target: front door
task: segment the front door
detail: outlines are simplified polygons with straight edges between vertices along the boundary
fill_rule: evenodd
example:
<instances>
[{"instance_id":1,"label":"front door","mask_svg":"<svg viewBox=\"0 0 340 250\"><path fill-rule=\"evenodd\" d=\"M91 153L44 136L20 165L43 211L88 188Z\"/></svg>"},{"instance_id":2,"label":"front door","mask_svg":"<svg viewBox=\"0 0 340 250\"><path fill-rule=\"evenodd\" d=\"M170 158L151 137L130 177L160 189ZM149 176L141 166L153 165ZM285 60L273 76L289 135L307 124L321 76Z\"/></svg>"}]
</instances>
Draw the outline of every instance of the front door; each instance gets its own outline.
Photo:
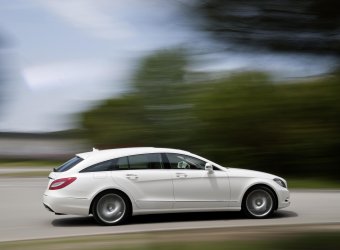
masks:
<instances>
[{"instance_id":1,"label":"front door","mask_svg":"<svg viewBox=\"0 0 340 250\"><path fill-rule=\"evenodd\" d=\"M205 168L205 161L189 156L182 154L166 154L173 176L174 191L175 201L174 208L179 209L183 208L194 209L215 209L227 207L230 195L229 180L226 172L216 168L213 172L209 173Z\"/></svg>"}]
</instances>

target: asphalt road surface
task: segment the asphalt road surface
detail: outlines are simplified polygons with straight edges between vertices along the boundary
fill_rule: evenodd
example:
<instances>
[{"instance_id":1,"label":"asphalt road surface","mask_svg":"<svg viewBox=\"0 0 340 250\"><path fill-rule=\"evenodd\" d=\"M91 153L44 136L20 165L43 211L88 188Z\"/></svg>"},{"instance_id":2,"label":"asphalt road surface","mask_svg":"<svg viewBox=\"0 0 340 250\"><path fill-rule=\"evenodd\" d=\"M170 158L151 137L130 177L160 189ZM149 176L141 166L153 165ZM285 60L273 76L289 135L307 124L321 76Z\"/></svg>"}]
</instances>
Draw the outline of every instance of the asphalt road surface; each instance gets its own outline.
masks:
<instances>
[{"instance_id":1,"label":"asphalt road surface","mask_svg":"<svg viewBox=\"0 0 340 250\"><path fill-rule=\"evenodd\" d=\"M291 206L282 210L277 211L273 218L258 220L244 218L242 214L238 212L223 212L153 215L134 216L128 225L105 227L97 225L92 217L67 216L55 215L44 208L42 204L42 196L47 184L47 178L0 178L0 241L46 238L69 236L104 234L166 230L206 228L227 228L261 226L299 225L314 224L340 223L340 190L335 190L323 191L317 190L309 191L299 190L291 191Z\"/></svg>"}]
</instances>

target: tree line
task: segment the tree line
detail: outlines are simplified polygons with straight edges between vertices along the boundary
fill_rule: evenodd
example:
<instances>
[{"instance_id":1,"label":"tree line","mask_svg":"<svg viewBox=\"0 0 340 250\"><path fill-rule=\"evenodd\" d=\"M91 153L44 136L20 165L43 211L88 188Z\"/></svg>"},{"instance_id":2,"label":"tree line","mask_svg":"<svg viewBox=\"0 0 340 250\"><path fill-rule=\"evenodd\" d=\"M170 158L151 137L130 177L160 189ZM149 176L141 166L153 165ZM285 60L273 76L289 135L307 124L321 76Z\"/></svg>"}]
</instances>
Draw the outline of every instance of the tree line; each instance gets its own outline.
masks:
<instances>
[{"instance_id":1,"label":"tree line","mask_svg":"<svg viewBox=\"0 0 340 250\"><path fill-rule=\"evenodd\" d=\"M339 100L340 86L340 74L336 72L327 76L316 79L281 82L273 81L269 75L259 72L245 72L225 75L211 81L208 77L197 76L187 71L188 60L183 51L161 51L144 59L132 80L133 90L123 96L105 101L97 107L83 114L81 118L84 136L90 139L95 146L102 148L137 146L153 146L178 148L191 151L206 157L223 165L261 170L279 174L295 176L321 176L335 178L340 177L339 165L340 161L340 104Z\"/></svg>"}]
</instances>

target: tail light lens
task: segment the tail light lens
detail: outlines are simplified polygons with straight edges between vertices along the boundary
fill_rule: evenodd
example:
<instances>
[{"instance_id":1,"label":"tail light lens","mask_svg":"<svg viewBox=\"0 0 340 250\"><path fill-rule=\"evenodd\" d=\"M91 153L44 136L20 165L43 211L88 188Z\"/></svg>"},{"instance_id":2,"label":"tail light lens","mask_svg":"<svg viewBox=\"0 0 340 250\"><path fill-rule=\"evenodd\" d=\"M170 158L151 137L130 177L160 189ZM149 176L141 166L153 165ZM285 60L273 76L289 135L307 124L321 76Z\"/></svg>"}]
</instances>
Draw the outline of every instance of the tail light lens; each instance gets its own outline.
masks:
<instances>
[{"instance_id":1,"label":"tail light lens","mask_svg":"<svg viewBox=\"0 0 340 250\"><path fill-rule=\"evenodd\" d=\"M56 190L61 189L69 185L77 179L76 177L70 177L68 178L64 178L58 179L53 181L49 187L49 190Z\"/></svg>"}]
</instances>

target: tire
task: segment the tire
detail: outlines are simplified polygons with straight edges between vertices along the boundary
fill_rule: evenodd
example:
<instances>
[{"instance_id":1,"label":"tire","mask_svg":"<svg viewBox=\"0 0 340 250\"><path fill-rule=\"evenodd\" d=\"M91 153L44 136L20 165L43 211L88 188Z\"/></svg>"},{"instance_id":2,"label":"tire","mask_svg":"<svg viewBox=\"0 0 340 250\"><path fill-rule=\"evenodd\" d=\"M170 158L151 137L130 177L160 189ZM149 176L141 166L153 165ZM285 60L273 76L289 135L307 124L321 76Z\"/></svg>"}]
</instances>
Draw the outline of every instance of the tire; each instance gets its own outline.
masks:
<instances>
[{"instance_id":1,"label":"tire","mask_svg":"<svg viewBox=\"0 0 340 250\"><path fill-rule=\"evenodd\" d=\"M242 202L242 210L245 215L250 218L260 219L261 218L266 218L270 217L273 213L275 209L276 205L276 197L272 190L264 186L258 186L253 188L252 188L246 192Z\"/></svg>"},{"instance_id":2,"label":"tire","mask_svg":"<svg viewBox=\"0 0 340 250\"><path fill-rule=\"evenodd\" d=\"M93 215L95 219L99 224L108 226L113 225L123 224L130 217L131 213L131 206L129 201L127 197L118 192L106 192L96 198L94 202L93 209Z\"/></svg>"}]
</instances>

